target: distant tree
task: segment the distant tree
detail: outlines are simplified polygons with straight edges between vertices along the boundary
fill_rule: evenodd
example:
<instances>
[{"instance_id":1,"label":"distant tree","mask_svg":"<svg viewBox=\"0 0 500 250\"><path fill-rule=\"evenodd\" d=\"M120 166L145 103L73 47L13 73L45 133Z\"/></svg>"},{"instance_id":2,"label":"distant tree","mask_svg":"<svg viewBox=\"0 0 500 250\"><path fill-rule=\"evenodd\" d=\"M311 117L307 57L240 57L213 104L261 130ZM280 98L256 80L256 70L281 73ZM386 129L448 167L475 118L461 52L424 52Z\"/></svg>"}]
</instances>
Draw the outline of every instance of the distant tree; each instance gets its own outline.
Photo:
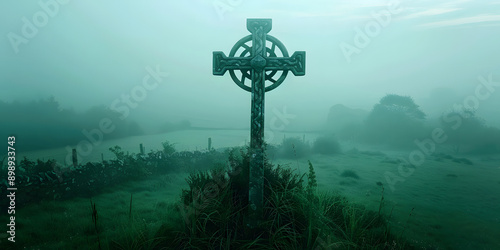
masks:
<instances>
[{"instance_id":1,"label":"distant tree","mask_svg":"<svg viewBox=\"0 0 500 250\"><path fill-rule=\"evenodd\" d=\"M418 120L422 120L426 117L425 113L421 111L419 107L410 96L402 96L393 94L389 94L384 96L376 106L380 109L384 109L391 112L393 114L403 114L410 117L414 118Z\"/></svg>"},{"instance_id":2,"label":"distant tree","mask_svg":"<svg viewBox=\"0 0 500 250\"><path fill-rule=\"evenodd\" d=\"M175 145L174 143L170 143L168 140L164 142L162 142L163 152L165 155L170 155L176 152Z\"/></svg>"},{"instance_id":3,"label":"distant tree","mask_svg":"<svg viewBox=\"0 0 500 250\"><path fill-rule=\"evenodd\" d=\"M365 120L368 113L367 111L360 109L355 109L347 107L341 104L336 104L330 108L328 114L325 129L326 134L337 134L338 139L347 140L356 140L361 132L363 121Z\"/></svg>"},{"instance_id":4,"label":"distant tree","mask_svg":"<svg viewBox=\"0 0 500 250\"><path fill-rule=\"evenodd\" d=\"M75 136L68 134L68 131L73 132L80 132L77 130L73 130L69 122L73 119L75 114L70 111L63 112L60 108L59 103L52 97L49 98L25 103L16 102L0 104L0 114L5 117L7 122L0 124L0 132L3 136L10 135L14 135L18 137L16 141L18 141L17 148L25 151L29 150L54 147L69 144Z\"/></svg>"},{"instance_id":5,"label":"distant tree","mask_svg":"<svg viewBox=\"0 0 500 250\"><path fill-rule=\"evenodd\" d=\"M423 123L425 119L426 115L413 100L410 96L403 96L392 94L388 94L382 98L378 104L376 104L368 116L365 122L365 131L364 138L369 142L387 144L395 146L412 146L414 140L424 135L425 131Z\"/></svg>"},{"instance_id":6,"label":"distant tree","mask_svg":"<svg viewBox=\"0 0 500 250\"><path fill-rule=\"evenodd\" d=\"M475 110L463 109L449 112L443 114L440 121L447 136L447 139L445 143L451 145L456 153L477 153L481 154L492 153L496 153L500 152L500 131L498 128L488 127L483 119L477 116Z\"/></svg>"},{"instance_id":7,"label":"distant tree","mask_svg":"<svg viewBox=\"0 0 500 250\"><path fill-rule=\"evenodd\" d=\"M84 140L88 139L83 132L84 129L89 133L99 129L102 119L110 119L115 129L110 133L104 133L103 140L141 134L142 130L137 123L120 119L120 114L103 106L99 106L93 107L83 113L77 113L73 110L61 108L59 104L54 97L52 97L26 103L16 102L9 103L0 101L0 115L5 118L6 122L0 122L0 136L4 137L12 135L19 136L16 139L18 149L24 151L72 145Z\"/></svg>"},{"instance_id":8,"label":"distant tree","mask_svg":"<svg viewBox=\"0 0 500 250\"><path fill-rule=\"evenodd\" d=\"M312 150L317 153L326 155L333 154L337 154L341 152L341 150L340 145L335 136L331 135L324 135L317 138L316 139L313 143Z\"/></svg>"},{"instance_id":9,"label":"distant tree","mask_svg":"<svg viewBox=\"0 0 500 250\"><path fill-rule=\"evenodd\" d=\"M310 145L298 137L288 137L283 139L282 143L278 147L277 151L277 155L278 157L287 158L292 158L303 157L309 155L311 151L311 149Z\"/></svg>"}]
</instances>

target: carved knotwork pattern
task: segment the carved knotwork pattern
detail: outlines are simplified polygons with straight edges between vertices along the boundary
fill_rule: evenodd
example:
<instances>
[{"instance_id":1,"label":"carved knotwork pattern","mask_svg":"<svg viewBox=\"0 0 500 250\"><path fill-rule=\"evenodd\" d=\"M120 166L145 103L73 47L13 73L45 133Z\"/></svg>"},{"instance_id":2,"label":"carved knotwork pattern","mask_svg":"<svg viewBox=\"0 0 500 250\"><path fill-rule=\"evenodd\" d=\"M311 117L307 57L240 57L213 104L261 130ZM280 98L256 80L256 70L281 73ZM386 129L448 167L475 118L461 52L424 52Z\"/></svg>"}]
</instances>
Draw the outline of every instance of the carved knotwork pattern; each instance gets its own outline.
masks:
<instances>
[{"instance_id":1,"label":"carved knotwork pattern","mask_svg":"<svg viewBox=\"0 0 500 250\"><path fill-rule=\"evenodd\" d=\"M249 227L257 226L262 215L264 198L263 194L264 182L264 102L265 92L272 90L277 87L283 82L289 70L295 75L300 76L305 74L305 52L295 52L290 58L284 45L277 39L266 34L271 30L272 23L270 19L249 19L247 22L247 30L253 34L241 39L234 45L228 57L225 56L223 52L214 52L213 57L213 75L223 75L226 71L230 72L231 77L235 83L243 89L252 93L251 116L251 140L250 145L251 159L250 163L249 204L250 209L248 217ZM251 87L245 85L245 79L251 79ZM283 57L277 57L276 47L279 50ZM279 70L282 74L276 79L274 78ZM265 45L268 40L271 44L270 48ZM266 87L266 81L271 82L271 85ZM241 77L236 76L236 72L240 72ZM242 50L238 56L236 52ZM246 43L252 42L251 46Z\"/></svg>"}]
</instances>

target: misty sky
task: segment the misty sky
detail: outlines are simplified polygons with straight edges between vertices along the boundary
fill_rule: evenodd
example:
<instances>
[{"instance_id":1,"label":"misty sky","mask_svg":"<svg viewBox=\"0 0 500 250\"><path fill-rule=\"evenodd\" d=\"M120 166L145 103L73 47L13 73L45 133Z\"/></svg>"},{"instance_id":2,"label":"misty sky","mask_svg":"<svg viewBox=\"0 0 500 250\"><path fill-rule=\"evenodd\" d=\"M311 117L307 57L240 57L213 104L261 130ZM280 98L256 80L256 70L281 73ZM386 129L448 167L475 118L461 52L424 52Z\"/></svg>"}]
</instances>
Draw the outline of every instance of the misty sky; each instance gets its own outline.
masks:
<instances>
[{"instance_id":1,"label":"misty sky","mask_svg":"<svg viewBox=\"0 0 500 250\"><path fill-rule=\"evenodd\" d=\"M123 94L129 95L141 85L150 68L169 74L156 86L152 77L146 94L130 111L130 118L155 123L170 121L190 120L193 126L230 127L249 127L250 111L250 94L234 84L228 74L221 77L212 75L212 51L223 51L226 55L240 38L249 35L246 26L246 18L273 18L273 28L269 34L282 41L291 55L295 51L306 51L306 76L296 77L290 74L281 86L266 94L266 120L276 116L274 109L296 116L287 125L291 129L300 127L317 128L326 120L328 110L333 104L341 103L349 107L369 110L386 94L411 95L429 116L452 109L454 103L462 103L469 96L474 96L481 75L486 79L491 73L493 81L500 82L500 1L451 0L447 1L381 1L341 0L321 1L268 0L124 1L100 1L43 0L39 1L0 1L0 33L2 37L0 45L0 101L30 101L54 96L63 108L82 110L98 105L125 105L121 98ZM499 127L500 86L479 104L478 113ZM360 36L366 36L369 40L359 44Z\"/></svg>"}]
</instances>

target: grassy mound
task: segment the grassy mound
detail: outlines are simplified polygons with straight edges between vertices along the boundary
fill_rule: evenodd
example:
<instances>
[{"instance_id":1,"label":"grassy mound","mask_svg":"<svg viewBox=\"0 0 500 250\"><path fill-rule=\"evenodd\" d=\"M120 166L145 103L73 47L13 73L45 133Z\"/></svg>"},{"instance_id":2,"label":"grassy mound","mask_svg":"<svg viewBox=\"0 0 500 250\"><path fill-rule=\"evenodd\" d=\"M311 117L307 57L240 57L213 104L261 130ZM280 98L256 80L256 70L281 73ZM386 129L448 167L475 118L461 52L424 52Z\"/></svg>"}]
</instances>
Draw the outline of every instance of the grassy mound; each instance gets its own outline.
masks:
<instances>
[{"instance_id":1,"label":"grassy mound","mask_svg":"<svg viewBox=\"0 0 500 250\"><path fill-rule=\"evenodd\" d=\"M344 197L330 193L318 193L316 189L316 179L313 166L309 164L309 173L301 176L295 173L291 169L272 165L266 161L265 166L265 197L264 218L259 228L250 229L247 225L246 217L248 202L248 192L249 154L242 151L238 152L233 151L229 158L229 168L221 166L210 171L193 173L187 179L189 190L183 190L180 201L175 211L170 214L172 218L161 226L154 239L155 248L172 249L334 249L412 249L402 239L394 237L390 232L385 216L379 212L370 211L361 206L352 204Z\"/></svg>"}]
</instances>

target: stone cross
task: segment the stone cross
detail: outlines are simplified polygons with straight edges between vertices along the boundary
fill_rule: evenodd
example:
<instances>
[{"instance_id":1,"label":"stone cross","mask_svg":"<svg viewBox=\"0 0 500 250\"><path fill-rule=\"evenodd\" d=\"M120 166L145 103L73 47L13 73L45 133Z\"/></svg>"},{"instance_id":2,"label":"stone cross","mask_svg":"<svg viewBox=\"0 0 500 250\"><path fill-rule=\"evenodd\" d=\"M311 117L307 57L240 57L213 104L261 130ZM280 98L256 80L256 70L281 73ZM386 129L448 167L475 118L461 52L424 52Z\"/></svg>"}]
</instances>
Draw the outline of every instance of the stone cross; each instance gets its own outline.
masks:
<instances>
[{"instance_id":1,"label":"stone cross","mask_svg":"<svg viewBox=\"0 0 500 250\"><path fill-rule=\"evenodd\" d=\"M257 227L262 218L264 198L264 98L265 92L272 90L280 85L284 80L290 70L295 76L301 76L305 75L305 51L301 51L295 52L290 58L284 45L277 39L267 34L272 28L272 19L247 19L247 29L251 34L241 39L235 44L227 57L220 51L213 51L213 74L221 76L228 70L234 82L243 89L252 93L251 104L251 136L250 151L251 157L250 162L249 185L249 203L248 226L252 228ZM245 79L251 80L251 86L245 85ZM269 86L266 86L266 81L270 82ZM282 72L279 77L275 74Z\"/></svg>"}]
</instances>

